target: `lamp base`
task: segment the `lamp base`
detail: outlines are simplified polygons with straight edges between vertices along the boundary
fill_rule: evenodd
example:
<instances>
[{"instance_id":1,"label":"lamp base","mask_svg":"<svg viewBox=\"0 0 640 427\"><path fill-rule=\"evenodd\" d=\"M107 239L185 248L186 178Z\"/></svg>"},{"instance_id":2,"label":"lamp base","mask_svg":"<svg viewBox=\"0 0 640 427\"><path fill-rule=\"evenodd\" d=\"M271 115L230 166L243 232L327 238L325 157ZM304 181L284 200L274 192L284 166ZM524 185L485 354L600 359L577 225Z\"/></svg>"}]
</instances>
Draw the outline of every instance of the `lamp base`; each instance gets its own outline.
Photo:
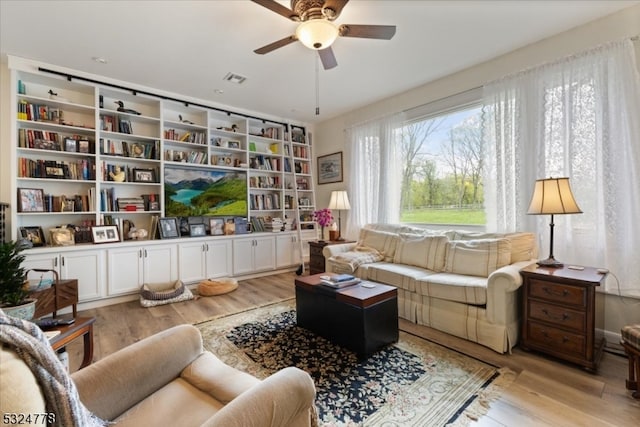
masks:
<instances>
[{"instance_id":1,"label":"lamp base","mask_svg":"<svg viewBox=\"0 0 640 427\"><path fill-rule=\"evenodd\" d=\"M555 268L559 268L563 267L563 263L558 261L554 259L552 255L549 258L542 260L537 261L537 265L541 267Z\"/></svg>"}]
</instances>

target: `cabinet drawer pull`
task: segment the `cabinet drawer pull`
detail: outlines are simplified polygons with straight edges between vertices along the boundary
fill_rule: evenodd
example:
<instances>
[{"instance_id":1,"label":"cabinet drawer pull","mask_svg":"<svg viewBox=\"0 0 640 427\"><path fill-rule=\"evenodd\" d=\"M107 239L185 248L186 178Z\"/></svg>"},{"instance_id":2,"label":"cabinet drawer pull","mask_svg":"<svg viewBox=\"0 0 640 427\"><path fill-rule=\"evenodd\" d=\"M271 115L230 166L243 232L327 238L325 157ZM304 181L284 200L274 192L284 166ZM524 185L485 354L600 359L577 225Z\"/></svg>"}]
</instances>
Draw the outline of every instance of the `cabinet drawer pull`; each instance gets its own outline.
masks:
<instances>
[{"instance_id":1,"label":"cabinet drawer pull","mask_svg":"<svg viewBox=\"0 0 640 427\"><path fill-rule=\"evenodd\" d=\"M65 266L65 260L63 255L61 258L61 266Z\"/></svg>"}]
</instances>

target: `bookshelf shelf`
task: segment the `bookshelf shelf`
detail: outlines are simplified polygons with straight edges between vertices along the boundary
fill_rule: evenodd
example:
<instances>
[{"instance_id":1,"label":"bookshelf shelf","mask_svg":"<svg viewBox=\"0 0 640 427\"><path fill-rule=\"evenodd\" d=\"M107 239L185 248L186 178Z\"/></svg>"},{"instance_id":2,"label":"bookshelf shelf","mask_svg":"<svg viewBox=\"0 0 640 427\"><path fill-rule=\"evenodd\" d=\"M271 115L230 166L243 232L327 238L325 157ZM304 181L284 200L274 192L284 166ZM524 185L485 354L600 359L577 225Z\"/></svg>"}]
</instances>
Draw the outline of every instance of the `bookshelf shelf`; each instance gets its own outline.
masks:
<instances>
[{"instance_id":1,"label":"bookshelf shelf","mask_svg":"<svg viewBox=\"0 0 640 427\"><path fill-rule=\"evenodd\" d=\"M280 218L286 223L304 224L306 228L314 222L302 222L301 212L308 212L315 203L311 170L311 147L304 127L288 125L184 103L99 84L54 76L26 67L11 68L15 90L12 94L13 111L12 128L13 146L12 191L22 188L42 189L45 195L60 198L82 197L90 200L91 210L56 212L12 212L10 237L16 239L19 227L38 226L51 229L64 223L78 222L100 224L106 215L111 220L121 221L135 219L135 225L148 230L154 216L165 216L167 177L175 171L207 173L212 176L231 175L243 182L246 190L246 219L249 223L253 218ZM83 165L82 179L60 179L47 176L24 176L26 169L20 166L20 162L31 164L54 162L62 166ZM118 199L131 199L152 194L160 209L134 210L117 210ZM125 181L114 181L108 173L117 173L118 168L125 173ZM132 178L138 170L152 175L152 181ZM305 178L304 189L298 183Z\"/></svg>"}]
</instances>

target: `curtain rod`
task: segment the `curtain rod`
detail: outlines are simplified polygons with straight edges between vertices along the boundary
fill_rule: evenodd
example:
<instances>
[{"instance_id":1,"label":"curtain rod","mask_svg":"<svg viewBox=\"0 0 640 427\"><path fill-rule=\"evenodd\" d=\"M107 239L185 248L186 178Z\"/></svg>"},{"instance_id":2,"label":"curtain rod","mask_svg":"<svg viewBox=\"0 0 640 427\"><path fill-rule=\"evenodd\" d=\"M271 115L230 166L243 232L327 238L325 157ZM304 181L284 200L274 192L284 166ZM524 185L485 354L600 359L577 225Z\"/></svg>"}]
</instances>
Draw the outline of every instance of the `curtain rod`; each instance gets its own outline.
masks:
<instances>
[{"instance_id":1,"label":"curtain rod","mask_svg":"<svg viewBox=\"0 0 640 427\"><path fill-rule=\"evenodd\" d=\"M186 106L192 105L225 113L228 115L234 115L257 120L263 123L272 123L282 125L288 130L289 126L287 123L269 120L246 114L231 111L194 102L188 101L140 90L134 89L119 85L104 82L97 80L49 69L41 67L37 67L39 71L53 74L64 77L69 81L73 79L84 81L131 92L135 96L139 94L147 95L165 100L172 101L184 104Z\"/></svg>"}]
</instances>

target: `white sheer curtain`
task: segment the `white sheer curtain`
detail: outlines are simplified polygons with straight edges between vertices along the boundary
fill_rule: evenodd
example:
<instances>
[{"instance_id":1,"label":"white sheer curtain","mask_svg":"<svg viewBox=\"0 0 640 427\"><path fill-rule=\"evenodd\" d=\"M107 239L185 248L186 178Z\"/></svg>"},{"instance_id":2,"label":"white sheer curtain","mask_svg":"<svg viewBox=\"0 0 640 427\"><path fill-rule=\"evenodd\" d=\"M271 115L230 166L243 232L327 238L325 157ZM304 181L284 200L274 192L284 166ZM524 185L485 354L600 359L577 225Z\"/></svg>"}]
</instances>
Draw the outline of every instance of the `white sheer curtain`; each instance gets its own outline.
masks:
<instances>
[{"instance_id":1,"label":"white sheer curtain","mask_svg":"<svg viewBox=\"0 0 640 427\"><path fill-rule=\"evenodd\" d=\"M395 223L399 222L400 204L400 186L399 135L404 116L400 113L361 124L355 125L347 130L346 156L349 161L349 196L351 200L351 209L345 235L352 239L356 239L359 228L368 223Z\"/></svg>"},{"instance_id":2,"label":"white sheer curtain","mask_svg":"<svg viewBox=\"0 0 640 427\"><path fill-rule=\"evenodd\" d=\"M554 253L557 259L568 263L607 268L617 276L622 294L640 295L640 252L638 245L640 230L636 217L640 214L640 82L632 40L626 40L607 44L573 56L510 76L486 85L483 92L483 123L487 165L484 178L488 227L497 231L532 230L543 238L540 242L541 258L548 255L549 217L525 215L536 178L568 176L576 199L584 214L555 216ZM616 280L607 280L607 291L618 293Z\"/></svg>"}]
</instances>

